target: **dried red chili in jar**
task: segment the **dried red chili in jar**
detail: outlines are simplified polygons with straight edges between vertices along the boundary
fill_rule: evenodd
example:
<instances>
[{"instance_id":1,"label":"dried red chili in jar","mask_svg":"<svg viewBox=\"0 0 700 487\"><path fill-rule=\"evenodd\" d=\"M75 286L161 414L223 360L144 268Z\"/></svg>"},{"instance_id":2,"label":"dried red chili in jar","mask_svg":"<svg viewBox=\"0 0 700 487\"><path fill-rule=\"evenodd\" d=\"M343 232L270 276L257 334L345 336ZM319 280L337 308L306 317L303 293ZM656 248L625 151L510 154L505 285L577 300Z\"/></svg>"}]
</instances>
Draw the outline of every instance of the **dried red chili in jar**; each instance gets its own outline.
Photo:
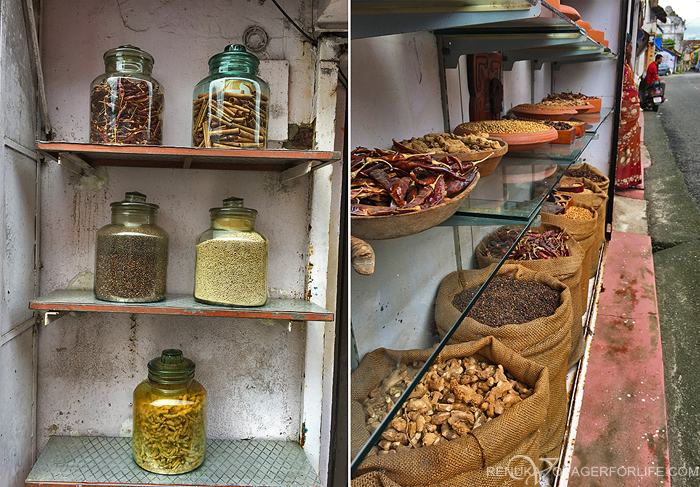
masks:
<instances>
[{"instance_id":1,"label":"dried red chili in jar","mask_svg":"<svg viewBox=\"0 0 700 487\"><path fill-rule=\"evenodd\" d=\"M105 72L92 82L90 101L90 142L104 144L129 144L162 145L162 117L164 98L162 87L151 75L154 60L151 55L135 46L124 45L109 50L104 54Z\"/></svg>"}]
</instances>

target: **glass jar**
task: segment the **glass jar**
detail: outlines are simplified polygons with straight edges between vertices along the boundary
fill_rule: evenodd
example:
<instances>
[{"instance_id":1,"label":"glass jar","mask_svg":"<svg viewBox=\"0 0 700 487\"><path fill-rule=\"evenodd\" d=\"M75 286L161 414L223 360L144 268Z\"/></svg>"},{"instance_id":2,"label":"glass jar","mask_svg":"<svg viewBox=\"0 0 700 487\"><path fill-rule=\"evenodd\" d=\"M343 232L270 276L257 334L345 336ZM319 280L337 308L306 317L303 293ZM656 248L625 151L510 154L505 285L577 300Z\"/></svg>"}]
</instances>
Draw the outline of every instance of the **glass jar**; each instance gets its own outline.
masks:
<instances>
[{"instance_id":1,"label":"glass jar","mask_svg":"<svg viewBox=\"0 0 700 487\"><path fill-rule=\"evenodd\" d=\"M211 227L197 237L194 298L198 301L211 304L235 306L263 306L267 299L267 277L268 239L253 230L257 211L243 207L243 199L233 197L223 200L223 207L210 209Z\"/></svg>"},{"instance_id":2,"label":"glass jar","mask_svg":"<svg viewBox=\"0 0 700 487\"><path fill-rule=\"evenodd\" d=\"M204 462L206 441L206 390L194 377L195 365L193 361L183 357L181 350L169 349L163 351L161 356L153 359L148 363L148 378L137 386L133 394L133 433L132 444L133 458L138 465L146 470L161 474L178 474L192 471Z\"/></svg>"},{"instance_id":3,"label":"glass jar","mask_svg":"<svg viewBox=\"0 0 700 487\"><path fill-rule=\"evenodd\" d=\"M156 225L158 205L146 202L146 196L137 192L127 192L125 196L125 201L111 203L112 213L111 224L105 226L97 231L94 289L95 298L108 301L125 302L151 302L164 300L166 293L167 266L169 237L166 231Z\"/></svg>"},{"instance_id":4,"label":"glass jar","mask_svg":"<svg viewBox=\"0 0 700 487\"><path fill-rule=\"evenodd\" d=\"M162 145L162 117L164 98L162 87L151 75L154 60L151 55L135 46L124 45L107 51L104 55L105 73L95 78L91 86L90 109L90 142L102 144L135 144Z\"/></svg>"},{"instance_id":5,"label":"glass jar","mask_svg":"<svg viewBox=\"0 0 700 487\"><path fill-rule=\"evenodd\" d=\"M269 99L270 90L266 82L257 76L259 61L255 55L246 51L245 45L233 44L226 47L224 52L215 55L209 59L209 76L196 85L193 96L193 116L192 147L247 148L263 149L267 148L267 130Z\"/></svg>"}]
</instances>

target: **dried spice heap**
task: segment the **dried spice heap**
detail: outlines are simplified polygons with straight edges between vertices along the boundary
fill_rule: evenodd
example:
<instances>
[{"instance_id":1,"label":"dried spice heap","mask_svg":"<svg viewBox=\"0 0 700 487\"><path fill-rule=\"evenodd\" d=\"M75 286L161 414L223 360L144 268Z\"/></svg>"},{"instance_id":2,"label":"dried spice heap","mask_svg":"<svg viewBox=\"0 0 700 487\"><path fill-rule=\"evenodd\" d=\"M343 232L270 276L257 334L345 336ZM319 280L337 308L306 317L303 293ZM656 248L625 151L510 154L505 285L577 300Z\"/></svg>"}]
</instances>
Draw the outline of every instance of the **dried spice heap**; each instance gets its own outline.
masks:
<instances>
[{"instance_id":1,"label":"dried spice heap","mask_svg":"<svg viewBox=\"0 0 700 487\"><path fill-rule=\"evenodd\" d=\"M565 216L571 219L578 220L589 220L594 218L594 214L589 210L585 208L576 206L571 206L564 212L564 216Z\"/></svg>"},{"instance_id":2,"label":"dried spice heap","mask_svg":"<svg viewBox=\"0 0 700 487\"><path fill-rule=\"evenodd\" d=\"M579 177L587 179L593 182L599 183L600 182L604 182L605 178L597 174L590 170L588 170L582 167L577 169L570 169L566 171L565 175L571 177Z\"/></svg>"},{"instance_id":3,"label":"dried spice heap","mask_svg":"<svg viewBox=\"0 0 700 487\"><path fill-rule=\"evenodd\" d=\"M458 125L460 130L477 132L496 133L525 133L542 132L550 130L550 127L540 122L533 122L518 120L502 119L500 120L487 120L476 122L470 122Z\"/></svg>"},{"instance_id":4,"label":"dried spice heap","mask_svg":"<svg viewBox=\"0 0 700 487\"><path fill-rule=\"evenodd\" d=\"M389 426L382 434L382 439L370 454L388 454L443 443L464 436L485 423L497 417L511 407L532 395L533 389L512 377L502 366L477 361L473 356L461 359L457 358L433 364L420 381ZM384 418L415 375L422 363L414 362L411 369L404 365L392 372L378 387L371 391L364 403L367 427L373 432Z\"/></svg>"},{"instance_id":5,"label":"dried spice heap","mask_svg":"<svg viewBox=\"0 0 700 487\"><path fill-rule=\"evenodd\" d=\"M257 92L252 88L252 94L244 94L227 91L200 94L193 104L193 139L195 147L244 148L265 148L267 135L267 116L268 98L265 94Z\"/></svg>"},{"instance_id":6,"label":"dried spice heap","mask_svg":"<svg viewBox=\"0 0 700 487\"><path fill-rule=\"evenodd\" d=\"M566 244L567 237L563 231L550 230L543 232L528 230L523 237L517 244L514 250L508 258L514 260L525 260L548 259L560 257L567 257L571 255L570 251ZM486 244L486 252L489 257L498 258L504 257L507 251L519 235L519 231L512 229L501 229L492 235L491 239Z\"/></svg>"},{"instance_id":7,"label":"dried spice heap","mask_svg":"<svg viewBox=\"0 0 700 487\"><path fill-rule=\"evenodd\" d=\"M100 84L93 87L91 94L91 107L90 140L94 143L117 144L135 144L162 145L162 127L163 93L158 86L145 81L136 81L125 77L111 78Z\"/></svg>"},{"instance_id":8,"label":"dried spice heap","mask_svg":"<svg viewBox=\"0 0 700 487\"><path fill-rule=\"evenodd\" d=\"M574 101L580 104L594 98L580 93L575 94L571 92L563 92L556 94L551 94L544 98L542 102L551 101Z\"/></svg>"},{"instance_id":9,"label":"dried spice heap","mask_svg":"<svg viewBox=\"0 0 700 487\"><path fill-rule=\"evenodd\" d=\"M388 150L358 148L352 152L351 183L351 214L364 216L397 214L417 211L439 205L447 199L459 194L473 182L477 174L477 169L472 163L464 163L454 157L449 155L437 160L426 154L405 153Z\"/></svg>"},{"instance_id":10,"label":"dried spice heap","mask_svg":"<svg viewBox=\"0 0 700 487\"><path fill-rule=\"evenodd\" d=\"M458 135L450 133L435 133L416 138L414 137L409 140L404 140L399 144L394 144L395 149L401 152L411 152L404 149L411 149L420 153L448 153L452 154L480 152L498 149L502 146L498 141L489 139L489 133L465 135Z\"/></svg>"},{"instance_id":11,"label":"dried spice heap","mask_svg":"<svg viewBox=\"0 0 700 487\"><path fill-rule=\"evenodd\" d=\"M522 324L537 319L553 315L560 304L560 297L559 292L541 283L534 281L517 280L506 276L496 276L486 288L467 315L480 323L493 327L497 327L510 324ZM452 304L456 309L463 311L481 286L477 286L463 291L454 296Z\"/></svg>"},{"instance_id":12,"label":"dried spice heap","mask_svg":"<svg viewBox=\"0 0 700 487\"><path fill-rule=\"evenodd\" d=\"M134 423L140 426L134 429L133 450L136 462L150 471L158 473L175 474L190 471L203 462L205 439L205 413L203 409L206 399L203 393L170 397L165 405L153 406L163 399L155 395L149 400L145 400L136 405L134 413Z\"/></svg>"}]
</instances>

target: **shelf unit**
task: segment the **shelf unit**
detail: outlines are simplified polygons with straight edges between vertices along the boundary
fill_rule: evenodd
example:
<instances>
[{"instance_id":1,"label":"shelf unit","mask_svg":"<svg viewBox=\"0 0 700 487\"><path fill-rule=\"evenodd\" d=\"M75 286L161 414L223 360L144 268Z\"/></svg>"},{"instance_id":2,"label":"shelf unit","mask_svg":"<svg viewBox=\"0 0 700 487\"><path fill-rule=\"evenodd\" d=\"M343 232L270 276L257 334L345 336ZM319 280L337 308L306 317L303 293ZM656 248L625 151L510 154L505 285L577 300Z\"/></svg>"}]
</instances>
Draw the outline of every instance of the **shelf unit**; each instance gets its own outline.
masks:
<instances>
[{"instance_id":1,"label":"shelf unit","mask_svg":"<svg viewBox=\"0 0 700 487\"><path fill-rule=\"evenodd\" d=\"M0 194L6 202L0 266L3 300L1 316L0 400L6 413L0 432L0 450L4 452L0 486L21 487L33 466L61 467L52 446L61 443L66 458L76 458L82 447L71 440L96 448L103 440L127 445L131 428L131 391L146 375L147 362L165 348L179 348L197 363L197 376L210 394L207 429L211 448L200 472L212 473L212 480L197 475L196 485L326 485L335 474L332 455L336 444L334 375L337 364L336 299L344 284L337 281L341 159L339 130L343 127L338 76L347 44L346 35L318 31L312 47L274 6L215 0L203 7L189 0L172 6L149 0L127 7L115 4L96 6L88 0L32 2L9 0L3 4L2 37L4 115L0 130L4 143L0 176ZM207 74L207 60L227 45L243 41L252 17L254 38L267 40L261 51L261 76L270 84L270 146L279 147L290 137L290 126L299 126L311 150L231 150L193 149L189 146L192 88ZM167 300L137 305L94 301L91 292L65 291L92 271L95 232L109 221L109 204L131 189L141 191L160 206L159 223L170 235ZM229 196L246 197L246 206L260 211L256 228L270 240L269 303L257 309L196 304L190 296L196 236L209 225L208 209ZM157 59L153 75L164 85L165 97L163 147L97 145L74 142L88 139L90 81L104 71L103 53L126 43L140 45ZM316 24L318 12L287 1L287 13L307 27ZM117 456L105 454L91 467L107 472ZM280 450L261 448L265 439L279 440ZM259 457L260 462L236 463L240 454ZM40 327L42 313L46 324L62 316L60 326ZM173 484L173 476L143 482ZM107 476L99 481L113 486L119 479ZM84 483L82 478L63 477L63 482ZM57 479L54 474L39 481L44 486Z\"/></svg>"},{"instance_id":2,"label":"shelf unit","mask_svg":"<svg viewBox=\"0 0 700 487\"><path fill-rule=\"evenodd\" d=\"M515 62L529 60L533 70L540 70L544 63L551 63L553 72L568 63L616 60L617 56L608 47L593 40L581 28L548 4L541 2L541 12L530 17L514 15L508 19L497 19L488 13L474 14L460 25L448 13L443 16L444 27L435 27L432 19L420 23L419 12L396 12L413 21L410 30L399 30L386 19L387 28L378 24L361 31L363 37L399 32L432 31L437 43L440 70L458 67L460 57L466 54L498 51L502 53L504 70L511 70ZM506 154L492 175L482 179L455 215L436 228L452 227L457 269L461 269L468 250L460 248L460 239L465 227L477 228L514 224L523 225L523 231L539 222L538 213L543 202L569 166L581 161L584 152L599 136L599 130L614 119L615 109L607 107L598 114L579 115L575 118L588 122L586 134L569 146L549 144L534 150ZM460 317L445 338L426 342L424 337L422 347L408 346L403 334L399 334L394 344L379 341L377 346L396 349L437 347L404 393L396 401L396 406L352 461L353 472L360 464L371 447L379 441L382 432L449 338L460 322ZM363 2L352 2L359 7L353 11L353 20L367 23L380 17L379 11L369 12ZM446 131L456 124L449 121L445 80L440 79L443 117ZM406 251L407 239L393 245L377 241L383 253L391 255ZM447 234L433 231L431 237L415 238L421 242L434 242L435 249L446 248L435 240L438 235L447 240ZM390 284L410 295L411 291L403 275L397 275L397 282ZM504 262L502 259L479 290L477 298ZM443 276L446 272L445 265L437 254L434 264ZM370 291L360 296L375 298L383 305L382 294ZM403 320L380 323L381 327L400 327ZM573 443L575 430L567 433L566 442ZM367 335L375 339L391 335L377 333ZM397 2L386 2L386 8L396 7ZM353 329L353 338L356 342L360 337ZM370 277L363 277L361 283L369 283ZM357 306L372 306L363 300ZM463 317L469 310L476 298L465 309ZM371 2L378 7L383 2ZM352 363L358 364L359 356Z\"/></svg>"},{"instance_id":3,"label":"shelf unit","mask_svg":"<svg viewBox=\"0 0 700 487\"><path fill-rule=\"evenodd\" d=\"M47 487L51 486L78 487L85 485L134 486L146 486L165 485L179 487L191 486L250 487L286 486L295 487L319 487L323 485L306 459L303 449L297 444L292 442L253 440L207 440L207 457L205 463L193 471L175 476L158 475L142 469L133 462L130 438L110 437L52 437L41 457L26 480L26 486Z\"/></svg>"}]
</instances>

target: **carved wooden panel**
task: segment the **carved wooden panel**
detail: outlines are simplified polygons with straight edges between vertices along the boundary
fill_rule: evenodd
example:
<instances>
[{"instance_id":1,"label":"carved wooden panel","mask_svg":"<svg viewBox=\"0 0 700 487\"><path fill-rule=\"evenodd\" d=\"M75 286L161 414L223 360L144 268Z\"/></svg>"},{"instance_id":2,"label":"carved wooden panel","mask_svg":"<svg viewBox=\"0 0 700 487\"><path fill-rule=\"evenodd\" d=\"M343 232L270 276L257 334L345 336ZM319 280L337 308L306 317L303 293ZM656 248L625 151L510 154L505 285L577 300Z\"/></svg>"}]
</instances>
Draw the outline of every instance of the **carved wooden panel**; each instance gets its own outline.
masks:
<instances>
[{"instance_id":1,"label":"carved wooden panel","mask_svg":"<svg viewBox=\"0 0 700 487\"><path fill-rule=\"evenodd\" d=\"M469 121L490 120L500 119L503 108L503 86L501 81L502 67L502 58L500 54L482 53L467 56L468 88L470 97L469 108Z\"/></svg>"}]
</instances>

